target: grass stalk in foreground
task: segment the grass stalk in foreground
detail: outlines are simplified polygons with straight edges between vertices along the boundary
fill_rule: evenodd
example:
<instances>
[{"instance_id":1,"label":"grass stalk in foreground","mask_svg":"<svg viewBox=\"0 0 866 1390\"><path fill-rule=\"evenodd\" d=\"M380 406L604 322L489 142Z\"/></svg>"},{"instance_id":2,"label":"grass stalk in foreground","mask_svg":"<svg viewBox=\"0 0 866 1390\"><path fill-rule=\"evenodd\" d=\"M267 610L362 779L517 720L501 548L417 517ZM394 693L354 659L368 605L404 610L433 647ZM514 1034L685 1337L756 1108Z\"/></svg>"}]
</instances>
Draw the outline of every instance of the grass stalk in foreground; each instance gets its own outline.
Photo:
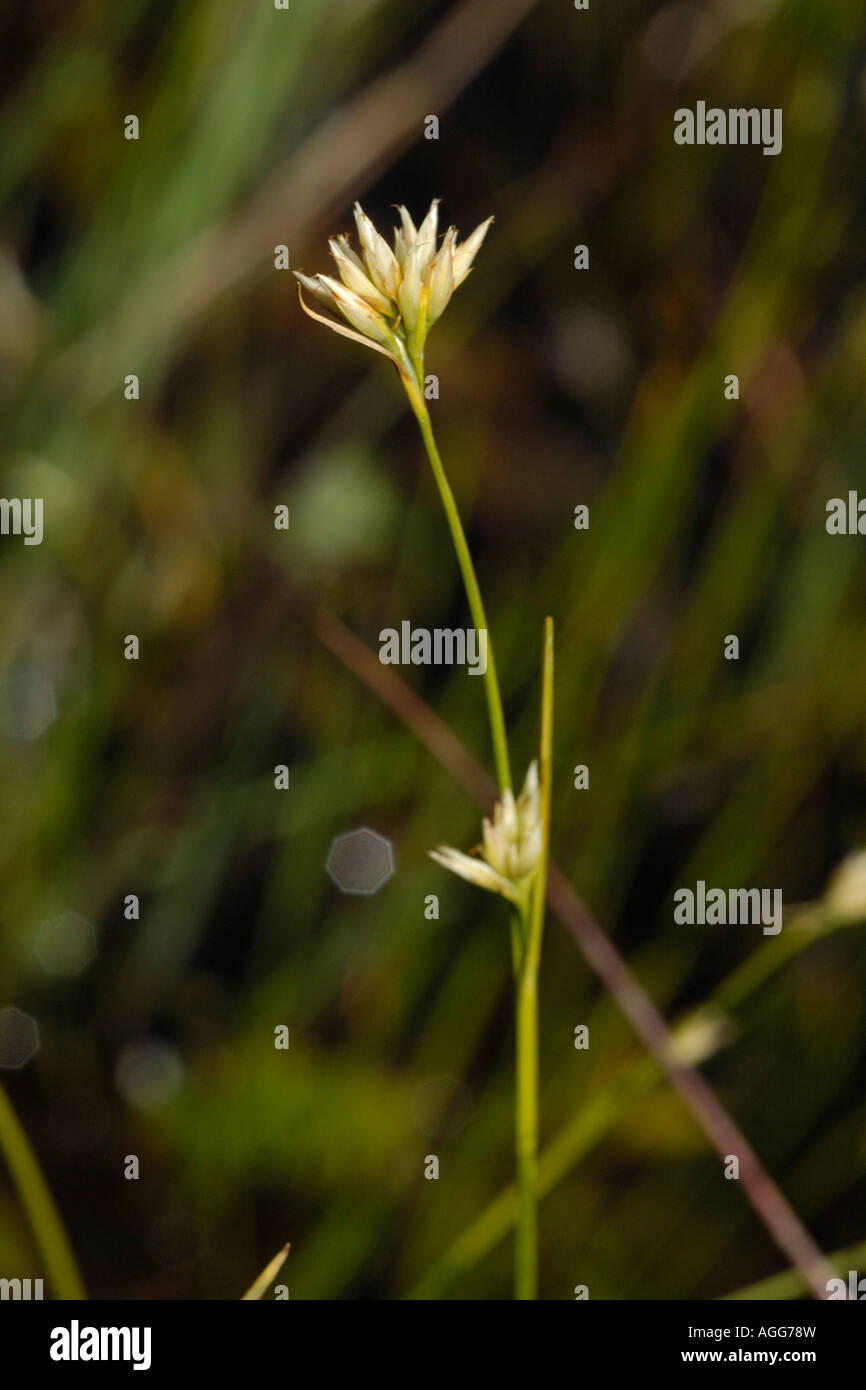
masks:
<instances>
[{"instance_id":1,"label":"grass stalk in foreground","mask_svg":"<svg viewBox=\"0 0 866 1390\"><path fill-rule=\"evenodd\" d=\"M442 502L462 576L475 629L488 631L487 662L484 678L491 736L500 793L510 789L512 784L509 755L502 702L493 649L482 598L470 552L451 487L444 469L434 436L430 417L422 396L418 402L409 397L417 420Z\"/></svg>"},{"instance_id":2,"label":"grass stalk in foreground","mask_svg":"<svg viewBox=\"0 0 866 1390\"><path fill-rule=\"evenodd\" d=\"M542 700L540 756L541 850L521 931L522 951L515 977L516 1006L515 1012L516 1077L515 1134L517 1189L515 1268L515 1299L530 1300L537 1298L538 1263L537 1209L538 1205L538 984L545 911L547 864L549 849L553 711L553 620L546 617L542 661Z\"/></svg>"},{"instance_id":3,"label":"grass stalk in foreground","mask_svg":"<svg viewBox=\"0 0 866 1390\"><path fill-rule=\"evenodd\" d=\"M287 1243L267 1265L242 1297L241 1301L260 1301L279 1273L289 1253L291 1246Z\"/></svg>"},{"instance_id":4,"label":"grass stalk in foreground","mask_svg":"<svg viewBox=\"0 0 866 1390\"><path fill-rule=\"evenodd\" d=\"M63 1223L35 1154L4 1089L0 1085L0 1146L29 1221L34 1239L44 1261L46 1276L58 1299L66 1301L86 1298L86 1291Z\"/></svg>"},{"instance_id":5,"label":"grass stalk in foreground","mask_svg":"<svg viewBox=\"0 0 866 1390\"><path fill-rule=\"evenodd\" d=\"M538 1135L538 984L546 891L546 869L549 843L553 702L553 625L551 617L546 618L542 664L541 779L541 851L526 897L519 903L512 929L512 954L515 988L515 1147L517 1198L514 1282L515 1299L522 1301L537 1299L538 1271L538 1182L537 1171ZM420 389L413 390L401 372L439 490L463 578L475 627L487 629L485 610L459 514L434 437L429 414ZM503 710L490 635L485 683L490 726L500 792L511 791L511 774ZM423 365L417 364L417 383L423 381Z\"/></svg>"}]
</instances>

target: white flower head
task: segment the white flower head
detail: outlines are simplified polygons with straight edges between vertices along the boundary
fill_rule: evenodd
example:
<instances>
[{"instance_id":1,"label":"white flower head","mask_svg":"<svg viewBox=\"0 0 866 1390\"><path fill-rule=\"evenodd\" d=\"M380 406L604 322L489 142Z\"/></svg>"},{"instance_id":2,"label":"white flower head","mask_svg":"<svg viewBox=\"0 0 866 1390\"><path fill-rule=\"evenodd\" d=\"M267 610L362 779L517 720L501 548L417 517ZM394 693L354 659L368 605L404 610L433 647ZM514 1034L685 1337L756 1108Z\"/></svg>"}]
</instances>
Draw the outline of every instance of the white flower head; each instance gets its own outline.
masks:
<instances>
[{"instance_id":1,"label":"white flower head","mask_svg":"<svg viewBox=\"0 0 866 1390\"><path fill-rule=\"evenodd\" d=\"M439 200L434 200L418 229L406 208L399 206L400 225L394 229L393 250L357 202L353 208L361 254L355 253L345 235L331 238L328 243L341 280L321 274L310 276L294 271L300 285L350 325L350 330L337 321L312 312L300 295L305 312L331 328L389 355L399 364L420 359L429 328L439 319L456 288L466 279L474 259L494 218L488 218L460 245L457 230L450 226L437 249Z\"/></svg>"},{"instance_id":2,"label":"white flower head","mask_svg":"<svg viewBox=\"0 0 866 1390\"><path fill-rule=\"evenodd\" d=\"M517 904L524 903L528 883L540 863L543 846L543 828L537 764L534 760L526 775L522 791L516 801L510 789L505 792L495 806L492 823L487 817L483 822L483 843L469 856L455 849L440 847L430 855L444 867L476 885L498 893Z\"/></svg>"}]
</instances>

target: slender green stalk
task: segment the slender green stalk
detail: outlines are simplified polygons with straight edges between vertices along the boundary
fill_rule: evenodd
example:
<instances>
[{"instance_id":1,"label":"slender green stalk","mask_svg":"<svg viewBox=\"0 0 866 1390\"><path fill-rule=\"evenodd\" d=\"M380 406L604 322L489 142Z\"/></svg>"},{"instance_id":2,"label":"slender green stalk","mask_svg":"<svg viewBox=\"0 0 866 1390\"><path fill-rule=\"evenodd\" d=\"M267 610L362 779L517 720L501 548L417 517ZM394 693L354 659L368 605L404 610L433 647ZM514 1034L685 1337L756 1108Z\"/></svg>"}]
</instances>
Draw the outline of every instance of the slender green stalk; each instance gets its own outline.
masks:
<instances>
[{"instance_id":1,"label":"slender green stalk","mask_svg":"<svg viewBox=\"0 0 866 1390\"><path fill-rule=\"evenodd\" d=\"M537 1296L538 1244L537 1229L538 1064L537 1049L537 973L522 969L516 982L515 1013L516 1035L516 1074L515 1141L517 1201L515 1237L514 1291L516 1300L534 1300Z\"/></svg>"},{"instance_id":2,"label":"slender green stalk","mask_svg":"<svg viewBox=\"0 0 866 1390\"><path fill-rule=\"evenodd\" d=\"M30 1223L34 1238L43 1258L47 1277L58 1298L62 1300L78 1300L86 1297L84 1285L61 1218L35 1154L4 1090L0 1086L0 1144L13 1180Z\"/></svg>"},{"instance_id":3,"label":"slender green stalk","mask_svg":"<svg viewBox=\"0 0 866 1390\"><path fill-rule=\"evenodd\" d=\"M545 621L542 667L542 701L540 759L540 789L542 824L542 850L533 885L529 907L522 925L524 948L516 974L515 1025L516 1070L515 1142L517 1195L515 1261L515 1298L520 1301L537 1299L538 1264L537 1206L538 1198L538 981L544 922L550 819L553 708L553 622L549 616Z\"/></svg>"},{"instance_id":4,"label":"slender green stalk","mask_svg":"<svg viewBox=\"0 0 866 1390\"><path fill-rule=\"evenodd\" d=\"M442 502L462 576L474 626L487 632L487 666L484 676L489 719L498 782L501 793L511 788L511 775L504 716L492 644L484 606L471 556L454 496L435 441L430 417L420 384L423 379L423 368L417 367L410 372L401 367L401 377L418 424Z\"/></svg>"},{"instance_id":5,"label":"slender green stalk","mask_svg":"<svg viewBox=\"0 0 866 1390\"><path fill-rule=\"evenodd\" d=\"M544 919L550 819L553 701L553 622L546 618L542 666L542 691L540 792L542 808L543 848L526 904L512 915L511 940L515 987L515 1144L517 1196L514 1287L517 1300L534 1300L537 1296L538 1270L538 980ZM432 424L423 394L423 366L418 356L397 365L418 424L443 504L475 627L488 631L488 656L485 685L491 735L500 791L511 790L511 773L503 708L487 621L475 570L455 500L435 440Z\"/></svg>"}]
</instances>

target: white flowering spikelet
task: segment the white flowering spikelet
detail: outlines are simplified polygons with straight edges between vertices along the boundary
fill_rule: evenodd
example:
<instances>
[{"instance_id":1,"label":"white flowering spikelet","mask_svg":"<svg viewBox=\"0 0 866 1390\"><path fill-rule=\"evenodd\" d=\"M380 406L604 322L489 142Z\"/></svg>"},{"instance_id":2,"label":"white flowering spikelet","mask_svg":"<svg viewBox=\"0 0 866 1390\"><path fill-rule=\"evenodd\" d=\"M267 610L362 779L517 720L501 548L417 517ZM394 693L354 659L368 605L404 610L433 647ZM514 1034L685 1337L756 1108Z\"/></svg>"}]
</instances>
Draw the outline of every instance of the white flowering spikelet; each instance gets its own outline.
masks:
<instances>
[{"instance_id":1,"label":"white flowering spikelet","mask_svg":"<svg viewBox=\"0 0 866 1390\"><path fill-rule=\"evenodd\" d=\"M516 799L508 789L496 804L492 822L485 818L483 822L483 842L477 851L478 858L441 845L430 856L444 867L482 888L498 893L517 904L524 903L527 886L540 862L543 846L543 828L537 762L533 761L528 770L520 796Z\"/></svg>"},{"instance_id":2,"label":"white flowering spikelet","mask_svg":"<svg viewBox=\"0 0 866 1390\"><path fill-rule=\"evenodd\" d=\"M301 297L305 312L336 331L385 353L399 363L419 357L429 328L439 319L454 291L467 277L493 218L481 223L466 241L458 245L456 228L450 226L437 250L438 200L434 200L419 229L404 206L397 208L402 223L394 230L393 250L357 202L354 211L361 255L353 251L346 236L331 237L328 244L341 279L322 274L308 276L295 270L296 280L325 306L341 315L351 329L311 311Z\"/></svg>"}]
</instances>

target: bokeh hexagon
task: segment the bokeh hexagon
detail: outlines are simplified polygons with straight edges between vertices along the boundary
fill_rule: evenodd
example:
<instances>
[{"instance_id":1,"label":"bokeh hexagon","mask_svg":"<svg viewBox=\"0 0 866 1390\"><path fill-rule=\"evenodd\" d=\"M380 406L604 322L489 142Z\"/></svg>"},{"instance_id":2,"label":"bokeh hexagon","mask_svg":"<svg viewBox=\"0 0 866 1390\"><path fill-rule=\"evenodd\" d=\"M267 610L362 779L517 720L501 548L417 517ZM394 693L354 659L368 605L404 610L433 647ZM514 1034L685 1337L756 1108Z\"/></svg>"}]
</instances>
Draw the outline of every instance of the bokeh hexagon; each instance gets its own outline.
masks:
<instances>
[{"instance_id":1,"label":"bokeh hexagon","mask_svg":"<svg viewBox=\"0 0 866 1390\"><path fill-rule=\"evenodd\" d=\"M50 974L67 975L79 974L92 963L97 953L97 937L94 925L85 918L74 912L66 912L47 919L37 928L33 942L33 951L45 971Z\"/></svg>"},{"instance_id":2,"label":"bokeh hexagon","mask_svg":"<svg viewBox=\"0 0 866 1390\"><path fill-rule=\"evenodd\" d=\"M127 1044L120 1054L115 1067L115 1084L128 1104L134 1108L145 1111L154 1110L169 1102L184 1081L185 1071L183 1060L176 1049L157 1038L145 1037Z\"/></svg>"},{"instance_id":3,"label":"bokeh hexagon","mask_svg":"<svg viewBox=\"0 0 866 1390\"><path fill-rule=\"evenodd\" d=\"M377 892L396 870L392 844L387 838L366 826L337 836L332 842L326 866L328 874L341 892L352 894L371 895Z\"/></svg>"},{"instance_id":4,"label":"bokeh hexagon","mask_svg":"<svg viewBox=\"0 0 866 1390\"><path fill-rule=\"evenodd\" d=\"M31 666L22 666L7 673L0 681L0 732L12 739L27 741L35 741L44 735L57 716L56 696L53 684L43 672Z\"/></svg>"},{"instance_id":5,"label":"bokeh hexagon","mask_svg":"<svg viewBox=\"0 0 866 1390\"><path fill-rule=\"evenodd\" d=\"M39 1029L35 1019L14 1006L7 1006L0 1010L0 1069L18 1070L28 1063L39 1049Z\"/></svg>"}]
</instances>

